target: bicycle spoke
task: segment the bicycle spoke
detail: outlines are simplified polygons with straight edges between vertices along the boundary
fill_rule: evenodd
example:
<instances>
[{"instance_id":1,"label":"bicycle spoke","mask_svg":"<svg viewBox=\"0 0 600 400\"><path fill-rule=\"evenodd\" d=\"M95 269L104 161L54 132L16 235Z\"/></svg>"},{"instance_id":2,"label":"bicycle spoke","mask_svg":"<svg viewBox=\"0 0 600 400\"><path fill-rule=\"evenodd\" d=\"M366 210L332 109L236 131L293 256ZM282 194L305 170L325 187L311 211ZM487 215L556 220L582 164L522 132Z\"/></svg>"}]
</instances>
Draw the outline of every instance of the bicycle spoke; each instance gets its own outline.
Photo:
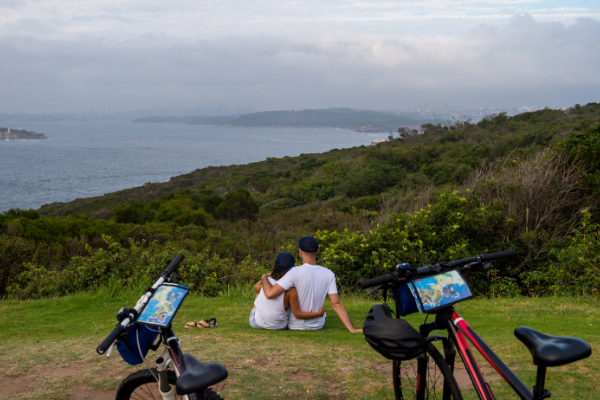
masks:
<instances>
[{"instance_id":1,"label":"bicycle spoke","mask_svg":"<svg viewBox=\"0 0 600 400\"><path fill-rule=\"evenodd\" d=\"M148 400L152 399L153 400L157 400L157 399L153 394L153 390L146 385L140 386L139 388L145 395L144 397L140 397L140 400ZM158 392L158 385L156 385L156 389L155 392ZM162 397L159 398L162 399Z\"/></svg>"}]
</instances>

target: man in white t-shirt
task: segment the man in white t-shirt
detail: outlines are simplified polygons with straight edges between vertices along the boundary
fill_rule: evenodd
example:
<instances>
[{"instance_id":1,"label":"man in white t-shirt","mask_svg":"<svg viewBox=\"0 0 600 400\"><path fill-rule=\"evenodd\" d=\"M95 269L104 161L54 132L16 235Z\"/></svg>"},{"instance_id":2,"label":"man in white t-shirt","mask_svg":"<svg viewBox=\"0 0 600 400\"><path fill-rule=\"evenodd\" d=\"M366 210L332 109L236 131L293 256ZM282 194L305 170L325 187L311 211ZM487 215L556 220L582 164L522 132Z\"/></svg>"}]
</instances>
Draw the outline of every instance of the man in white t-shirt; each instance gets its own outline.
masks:
<instances>
[{"instance_id":1,"label":"man in white t-shirt","mask_svg":"<svg viewBox=\"0 0 600 400\"><path fill-rule=\"evenodd\" d=\"M333 309L349 331L353 333L362 332L362 329L355 329L344 306L339 298L334 273L330 270L316 264L316 259L318 252L318 244L315 238L311 236L304 236L298 243L300 257L304 265L293 268L273 286L269 280L267 274L263 274L261 278L266 299L272 299L294 286L297 290L301 311L310 312L315 312L323 307L326 296L330 298ZM310 319L296 319L292 313L289 317L288 328L294 330L315 330L322 329L324 325L326 314L322 317Z\"/></svg>"}]
</instances>

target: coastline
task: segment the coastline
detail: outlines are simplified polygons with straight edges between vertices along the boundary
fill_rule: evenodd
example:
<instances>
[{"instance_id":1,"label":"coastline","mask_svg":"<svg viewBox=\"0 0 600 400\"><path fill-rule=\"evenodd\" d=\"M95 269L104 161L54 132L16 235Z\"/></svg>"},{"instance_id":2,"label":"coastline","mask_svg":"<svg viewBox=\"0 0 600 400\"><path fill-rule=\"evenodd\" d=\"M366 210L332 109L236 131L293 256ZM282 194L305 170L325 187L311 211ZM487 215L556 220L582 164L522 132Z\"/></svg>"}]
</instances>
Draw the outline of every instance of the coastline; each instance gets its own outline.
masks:
<instances>
[{"instance_id":1,"label":"coastline","mask_svg":"<svg viewBox=\"0 0 600 400\"><path fill-rule=\"evenodd\" d=\"M12 130L9 128L0 128L0 140L47 140L48 138L47 136L41 133L23 130Z\"/></svg>"}]
</instances>

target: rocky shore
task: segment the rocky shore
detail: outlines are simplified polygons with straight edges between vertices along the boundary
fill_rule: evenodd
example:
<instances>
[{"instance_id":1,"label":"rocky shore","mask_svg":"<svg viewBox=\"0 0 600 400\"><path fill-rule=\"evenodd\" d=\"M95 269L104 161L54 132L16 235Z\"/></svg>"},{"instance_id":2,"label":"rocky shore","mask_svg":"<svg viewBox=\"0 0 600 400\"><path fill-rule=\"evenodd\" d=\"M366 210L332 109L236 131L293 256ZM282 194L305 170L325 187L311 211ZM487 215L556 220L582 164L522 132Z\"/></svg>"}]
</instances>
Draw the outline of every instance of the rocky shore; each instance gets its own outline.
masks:
<instances>
[{"instance_id":1,"label":"rocky shore","mask_svg":"<svg viewBox=\"0 0 600 400\"><path fill-rule=\"evenodd\" d=\"M0 128L0 140L16 140L21 139L32 140L42 140L49 139L43 134L30 131L22 130L17 130L9 128Z\"/></svg>"}]
</instances>

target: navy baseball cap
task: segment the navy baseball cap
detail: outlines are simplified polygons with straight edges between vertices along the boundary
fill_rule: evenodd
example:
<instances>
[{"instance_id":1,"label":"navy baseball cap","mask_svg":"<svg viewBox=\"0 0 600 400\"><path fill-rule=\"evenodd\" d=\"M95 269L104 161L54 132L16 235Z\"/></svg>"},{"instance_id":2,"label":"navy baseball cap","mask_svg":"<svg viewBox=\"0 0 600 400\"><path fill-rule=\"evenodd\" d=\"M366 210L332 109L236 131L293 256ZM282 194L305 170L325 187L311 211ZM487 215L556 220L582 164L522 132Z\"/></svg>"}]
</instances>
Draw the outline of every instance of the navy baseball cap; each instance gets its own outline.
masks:
<instances>
[{"instance_id":1,"label":"navy baseball cap","mask_svg":"<svg viewBox=\"0 0 600 400\"><path fill-rule=\"evenodd\" d=\"M314 253L318 251L319 247L317 242L315 238L311 236L303 236L299 241L297 245L303 252L308 253Z\"/></svg>"},{"instance_id":2,"label":"navy baseball cap","mask_svg":"<svg viewBox=\"0 0 600 400\"><path fill-rule=\"evenodd\" d=\"M288 271L294 267L295 263L295 259L291 253L289 252L281 252L277 257L275 261L275 267L278 269Z\"/></svg>"}]
</instances>

